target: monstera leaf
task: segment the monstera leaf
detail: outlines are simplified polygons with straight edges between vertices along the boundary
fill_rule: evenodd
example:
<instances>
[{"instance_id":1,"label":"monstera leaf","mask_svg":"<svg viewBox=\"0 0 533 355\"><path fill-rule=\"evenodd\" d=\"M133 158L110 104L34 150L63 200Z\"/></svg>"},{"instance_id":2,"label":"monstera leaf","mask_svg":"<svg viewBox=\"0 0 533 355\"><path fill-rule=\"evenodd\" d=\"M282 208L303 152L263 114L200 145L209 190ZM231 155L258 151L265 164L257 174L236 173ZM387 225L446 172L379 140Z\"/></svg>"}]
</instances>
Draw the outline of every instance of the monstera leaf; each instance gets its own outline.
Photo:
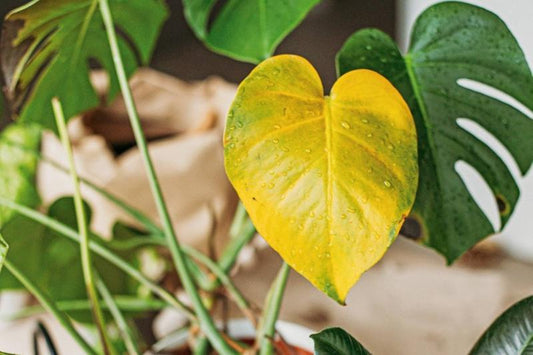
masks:
<instances>
[{"instance_id":1,"label":"monstera leaf","mask_svg":"<svg viewBox=\"0 0 533 355\"><path fill-rule=\"evenodd\" d=\"M40 202L39 195L35 187L35 178L38 161L36 153L40 148L41 132L35 125L17 124L11 124L5 130L0 133L0 197L7 199L32 207L36 207ZM4 207L0 207L0 228L11 219L15 215L13 211Z\"/></svg>"},{"instance_id":2,"label":"monstera leaf","mask_svg":"<svg viewBox=\"0 0 533 355\"><path fill-rule=\"evenodd\" d=\"M533 160L533 121L520 111L507 103L465 87L460 79L467 79L488 85L505 93L533 110L533 78L523 53L513 36L503 22L495 15L478 7L461 3L448 2L435 5L424 12L415 23L408 53L403 58L394 42L388 36L377 30L365 30L355 33L338 53L337 62L339 75L358 68L366 68L378 71L392 82L407 101L415 118L418 136L420 179L413 215L421 224L423 242L443 254L450 263L480 240L495 232L492 225L473 199L455 168L457 161L467 163L481 174L493 192L499 208L502 228L506 224L516 204L519 194L515 180L502 160L482 141L458 125L457 118L468 119L475 122L500 140L514 157L523 174L527 172Z\"/></svg>"},{"instance_id":3,"label":"monstera leaf","mask_svg":"<svg viewBox=\"0 0 533 355\"><path fill-rule=\"evenodd\" d=\"M98 7L98 0L37 0L19 8L7 15L2 33L1 44L2 67L7 84L8 96L15 113L19 115L21 120L38 122L49 128L54 127L54 120L50 102L53 97L60 97L67 118L98 105L99 100L89 80L89 66L94 61L109 72L110 81L109 100L117 93L118 87L111 54L102 19ZM144 64L148 62L161 26L166 16L166 8L162 0L109 0L116 25L122 35L118 41L127 73L131 74L140 63Z\"/></svg>"},{"instance_id":4,"label":"monstera leaf","mask_svg":"<svg viewBox=\"0 0 533 355\"><path fill-rule=\"evenodd\" d=\"M337 327L325 329L319 333L311 335L315 345L315 355L321 355L339 354L348 355L371 355L359 342L343 329Z\"/></svg>"},{"instance_id":5,"label":"monstera leaf","mask_svg":"<svg viewBox=\"0 0 533 355\"><path fill-rule=\"evenodd\" d=\"M404 218L409 212L415 197L417 177L416 137L413 119L402 97L386 79L372 71L360 70L347 73L336 81L329 97L324 97L321 80L309 62L299 56L281 55L264 61L242 82L229 112L224 141L226 171L257 229L286 262L332 298L342 303L349 289L363 273L378 261L395 238Z\"/></svg>"},{"instance_id":6,"label":"monstera leaf","mask_svg":"<svg viewBox=\"0 0 533 355\"><path fill-rule=\"evenodd\" d=\"M470 354L472 355L491 354L516 354L520 355L533 353L533 295L516 303L497 318L493 324L486 331L477 342Z\"/></svg>"},{"instance_id":7,"label":"monstera leaf","mask_svg":"<svg viewBox=\"0 0 533 355\"><path fill-rule=\"evenodd\" d=\"M203 41L208 47L214 51L238 60L256 63L271 56L277 46L303 19L306 15L320 0L249 0L245 1L237 0L230 0L225 3L220 12L208 30L209 19L217 0L183 0L185 17L199 39Z\"/></svg>"}]
</instances>

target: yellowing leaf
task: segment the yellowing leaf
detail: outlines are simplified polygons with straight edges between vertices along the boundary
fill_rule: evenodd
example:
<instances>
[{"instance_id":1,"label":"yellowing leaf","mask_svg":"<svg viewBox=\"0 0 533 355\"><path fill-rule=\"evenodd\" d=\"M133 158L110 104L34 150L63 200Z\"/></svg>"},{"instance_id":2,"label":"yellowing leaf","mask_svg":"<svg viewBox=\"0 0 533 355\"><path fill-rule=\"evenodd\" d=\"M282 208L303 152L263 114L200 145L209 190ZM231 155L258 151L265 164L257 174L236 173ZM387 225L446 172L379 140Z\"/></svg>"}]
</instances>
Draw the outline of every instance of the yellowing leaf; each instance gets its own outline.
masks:
<instances>
[{"instance_id":1,"label":"yellowing leaf","mask_svg":"<svg viewBox=\"0 0 533 355\"><path fill-rule=\"evenodd\" d=\"M414 201L418 177L416 135L414 124L409 108L395 88L381 75L369 70L355 70L344 75L334 84L330 97L324 97L320 78L310 63L298 56L282 55L269 59L258 65L241 84L228 116L225 137L225 161L227 173L258 230L287 263L317 287L342 304L349 290L362 274L379 260L395 238Z\"/></svg>"}]
</instances>

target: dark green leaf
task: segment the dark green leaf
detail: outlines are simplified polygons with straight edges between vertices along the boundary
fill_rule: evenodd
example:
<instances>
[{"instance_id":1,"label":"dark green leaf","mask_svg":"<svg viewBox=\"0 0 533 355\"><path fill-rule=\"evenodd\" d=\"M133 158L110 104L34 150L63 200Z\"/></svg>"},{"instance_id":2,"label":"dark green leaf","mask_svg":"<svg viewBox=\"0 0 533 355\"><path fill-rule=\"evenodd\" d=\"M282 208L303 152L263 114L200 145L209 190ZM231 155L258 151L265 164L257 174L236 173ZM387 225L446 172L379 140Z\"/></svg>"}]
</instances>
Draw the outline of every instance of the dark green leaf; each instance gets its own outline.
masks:
<instances>
[{"instance_id":1,"label":"dark green leaf","mask_svg":"<svg viewBox=\"0 0 533 355\"><path fill-rule=\"evenodd\" d=\"M336 327L334 328L328 328L316 334L310 335L315 344L315 354L320 355L330 355L334 354L351 355L366 355L370 354L360 343L349 334L341 328Z\"/></svg>"},{"instance_id":2,"label":"dark green leaf","mask_svg":"<svg viewBox=\"0 0 533 355\"><path fill-rule=\"evenodd\" d=\"M403 58L394 42L385 34L377 30L365 30L355 33L345 44L337 56L338 75L357 68L366 68L380 72L396 86L409 104L416 122L418 136L420 173L419 186L413 215L421 224L424 243L442 253L450 263L480 240L495 232L492 225L473 199L455 168L458 160L467 163L479 172L490 187L499 207L502 229L508 220L517 202L519 191L515 180L502 160L486 145L457 124L457 118L467 118L482 126L502 143L516 160L522 173L526 173L533 160L533 120L512 106L494 98L466 88L457 83L459 79L468 79L486 84L501 91L533 110L533 78L522 51L506 25L494 14L478 7L456 2L446 2L430 7L417 20L413 30L409 52Z\"/></svg>"},{"instance_id":3,"label":"dark green leaf","mask_svg":"<svg viewBox=\"0 0 533 355\"><path fill-rule=\"evenodd\" d=\"M230 0L225 3L212 25L208 28L209 17L217 0L183 0L185 16L189 24L199 38L212 50L235 59L248 62L257 63L271 56L278 45L304 18L307 13L321 0Z\"/></svg>"},{"instance_id":4,"label":"dark green leaf","mask_svg":"<svg viewBox=\"0 0 533 355\"><path fill-rule=\"evenodd\" d=\"M70 117L99 104L99 100L89 80L89 63L92 59L108 71L111 80L110 84L109 99L117 93L118 87L111 54L106 34L96 0L37 0L18 8L7 15L1 40L1 50L2 68L6 79L8 95L14 110L23 121L36 121L49 128L55 127L50 101L54 97L59 97L63 104L66 117ZM146 64L150 57L161 26L167 15L166 6L162 0L110 0L111 10L120 33L119 44L127 74L131 74L140 63Z\"/></svg>"},{"instance_id":5,"label":"dark green leaf","mask_svg":"<svg viewBox=\"0 0 533 355\"><path fill-rule=\"evenodd\" d=\"M41 131L34 125L17 124L11 124L5 130L0 133L0 197L7 199L32 207L36 207L40 202L39 195L35 187L35 180L38 161L37 157L35 153L39 151L40 147ZM12 210L4 207L0 207L0 228L12 218L14 214Z\"/></svg>"},{"instance_id":6,"label":"dark green leaf","mask_svg":"<svg viewBox=\"0 0 533 355\"><path fill-rule=\"evenodd\" d=\"M533 354L533 295L513 305L497 318L481 337L476 344L470 354L472 355L493 354L507 354L511 355L520 354Z\"/></svg>"}]
</instances>

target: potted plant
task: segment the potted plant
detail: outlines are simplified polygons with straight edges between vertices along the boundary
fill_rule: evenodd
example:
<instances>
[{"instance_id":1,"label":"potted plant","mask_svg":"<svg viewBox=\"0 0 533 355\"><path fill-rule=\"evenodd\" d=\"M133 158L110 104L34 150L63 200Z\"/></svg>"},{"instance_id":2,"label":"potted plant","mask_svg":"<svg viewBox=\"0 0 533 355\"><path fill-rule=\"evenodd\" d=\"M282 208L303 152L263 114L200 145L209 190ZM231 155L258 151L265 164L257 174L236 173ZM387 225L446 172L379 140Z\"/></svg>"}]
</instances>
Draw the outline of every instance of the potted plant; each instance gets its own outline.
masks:
<instances>
[{"instance_id":1,"label":"potted plant","mask_svg":"<svg viewBox=\"0 0 533 355\"><path fill-rule=\"evenodd\" d=\"M167 10L160 0L36 0L10 12L2 30L1 53L9 105L16 120L1 133L0 231L2 235L2 289L26 288L62 325L84 352L114 354L166 349L169 338L146 344L132 322L139 312L170 307L180 310L188 320L174 337L184 335L193 353L311 353L286 337L278 317L289 272L292 268L342 306L347 294L362 274L380 260L408 217L414 221L408 233L442 254L451 263L494 230L454 169L457 162L469 164L483 176L493 192L503 226L514 209L519 193L515 180L501 160L456 119L465 117L481 124L508 148L524 175L533 160L532 120L517 108L475 91L467 82L473 80L499 89L531 109L533 105L533 77L518 43L497 15L478 7L457 2L440 3L428 9L418 18L412 33L410 50L403 56L390 37L375 29L359 30L348 39L337 55L338 80L326 97L318 73L308 61L298 55L271 56L277 46L319 0L257 2L229 1L209 26L215 1L183 1L187 21L198 37L212 50L239 60L259 63L240 85L227 116L224 143L226 173L242 201L235 214L230 241L216 260L178 241L147 146L128 79L139 63L147 64ZM69 118L100 103L89 79L89 64L96 62L109 74L108 102L121 92L160 218L159 224L113 194L78 176L66 124ZM259 312L233 283L229 273L240 251L257 231L285 260ZM37 161L45 159L38 150L42 130L50 130L58 135L69 159L65 169L73 181L74 196L42 207L34 185ZM506 311L478 341L471 353L525 352L531 344L533 308L529 297ZM116 224L110 241L89 230L91 211L81 195L81 183L94 190L133 217L143 229ZM186 302L144 273L136 255L143 248L167 254L186 296ZM365 354L369 352L341 328L329 328L312 336L317 354ZM252 333L238 332L217 323L213 312L221 297L233 301L252 326ZM92 343L73 324L91 324L99 341ZM52 343L42 326L39 333Z\"/></svg>"}]
</instances>

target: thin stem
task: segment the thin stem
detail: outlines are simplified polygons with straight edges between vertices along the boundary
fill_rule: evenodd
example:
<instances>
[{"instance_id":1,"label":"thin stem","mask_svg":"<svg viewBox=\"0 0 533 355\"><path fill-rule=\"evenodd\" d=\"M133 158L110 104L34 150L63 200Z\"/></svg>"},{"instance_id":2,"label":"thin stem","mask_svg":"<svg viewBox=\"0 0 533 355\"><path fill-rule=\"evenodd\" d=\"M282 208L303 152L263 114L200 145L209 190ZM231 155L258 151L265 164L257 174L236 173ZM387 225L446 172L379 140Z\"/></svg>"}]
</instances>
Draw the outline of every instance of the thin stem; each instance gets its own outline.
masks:
<instances>
[{"instance_id":1,"label":"thin stem","mask_svg":"<svg viewBox=\"0 0 533 355\"><path fill-rule=\"evenodd\" d=\"M255 318L250 308L250 304L243 295L237 288L232 281L224 271L220 268L218 264L199 251L193 248L184 246L183 248L185 253L203 264L220 280L239 308L255 325Z\"/></svg>"},{"instance_id":2,"label":"thin stem","mask_svg":"<svg viewBox=\"0 0 533 355\"><path fill-rule=\"evenodd\" d=\"M168 304L184 312L190 319L194 320L196 315L185 305L178 300L168 292L145 277L141 272L108 249L101 245L93 241L89 241L89 248L98 255L105 259L116 266L148 288ZM79 244L80 238L76 231L62 223L34 210L22 205L4 198L0 197L0 206L5 206L32 220L41 224L55 231L60 235L68 238Z\"/></svg>"},{"instance_id":3,"label":"thin stem","mask_svg":"<svg viewBox=\"0 0 533 355\"><path fill-rule=\"evenodd\" d=\"M112 298L120 310L130 312L140 312L161 310L169 306L167 303L159 300L145 300L130 296L116 296ZM55 302L56 307L62 312L85 311L90 310L91 305L88 300L83 299L81 300L67 300ZM7 320L13 320L33 316L47 311L40 304L39 305L26 307L21 311L9 316ZM107 310L108 308L106 304L102 304L102 309Z\"/></svg>"},{"instance_id":4,"label":"thin stem","mask_svg":"<svg viewBox=\"0 0 533 355\"><path fill-rule=\"evenodd\" d=\"M290 271L290 267L287 263L283 262L281 268L268 293L260 328L258 335L258 339L260 347L260 355L269 355L273 354L273 345L272 340L274 339L275 331L275 327L280 311L282 299Z\"/></svg>"},{"instance_id":5,"label":"thin stem","mask_svg":"<svg viewBox=\"0 0 533 355\"><path fill-rule=\"evenodd\" d=\"M163 196L148 150L147 144L129 86L120 51L111 12L109 6L108 0L99 0L100 10L106 30L117 76L136 142L144 162L150 185L155 201L176 269L183 285L193 305L199 321L200 327L217 351L223 355L236 353L226 341L216 327L214 322L204 305L188 269L188 266L177 239Z\"/></svg>"},{"instance_id":6,"label":"thin stem","mask_svg":"<svg viewBox=\"0 0 533 355\"><path fill-rule=\"evenodd\" d=\"M79 345L87 354L97 354L91 347L81 336L76 330L67 316L58 309L57 308L52 300L43 292L30 280L13 264L9 260L5 260L4 265L9 272L37 299L46 310L50 312Z\"/></svg>"},{"instance_id":7,"label":"thin stem","mask_svg":"<svg viewBox=\"0 0 533 355\"><path fill-rule=\"evenodd\" d=\"M93 267L89 245L89 235L85 210L81 193L79 179L76 170L72 149L67 130L65 117L64 116L62 106L58 98L53 98L52 103L54 115L60 138L64 149L67 155L74 192L74 204L77 222L80 238L80 249L82 269L85 284L88 297L92 305L91 309L93 317L102 345L105 354L114 353L111 343L107 337L106 324L100 306L94 283Z\"/></svg>"},{"instance_id":8,"label":"thin stem","mask_svg":"<svg viewBox=\"0 0 533 355\"><path fill-rule=\"evenodd\" d=\"M99 277L96 281L96 285L100 294L107 305L119 329L129 354L132 355L137 355L141 354L134 337L133 333L122 313L115 302L111 294L103 281Z\"/></svg>"}]
</instances>

